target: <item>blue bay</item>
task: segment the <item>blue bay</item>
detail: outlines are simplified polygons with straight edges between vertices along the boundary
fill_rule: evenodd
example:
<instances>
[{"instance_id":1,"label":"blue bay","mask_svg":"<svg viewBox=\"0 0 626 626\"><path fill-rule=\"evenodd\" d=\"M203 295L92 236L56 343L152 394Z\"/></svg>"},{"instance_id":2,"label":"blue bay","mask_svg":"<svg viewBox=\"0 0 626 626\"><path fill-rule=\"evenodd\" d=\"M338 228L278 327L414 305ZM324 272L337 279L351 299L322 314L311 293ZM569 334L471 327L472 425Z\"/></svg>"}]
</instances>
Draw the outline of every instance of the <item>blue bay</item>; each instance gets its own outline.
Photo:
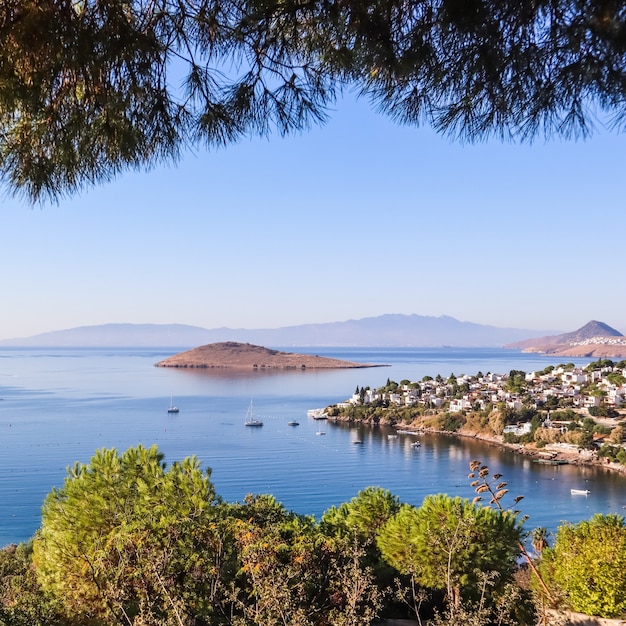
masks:
<instances>
[{"instance_id":1,"label":"blue bay","mask_svg":"<svg viewBox=\"0 0 626 626\"><path fill-rule=\"evenodd\" d=\"M419 505L427 494L443 492L470 498L474 496L467 477L469 462L477 457L506 478L512 495L524 495L520 508L530 516L527 527L547 526L552 532L564 520L573 522L589 518L593 513L626 512L626 477L595 468L572 466L540 466L513 452L468 439L435 435L421 435L422 447L411 448L411 434L389 440L386 429L350 428L343 424L323 423L324 436L315 435L320 425L305 414L309 410L347 399L358 386L381 387L388 378L397 381L431 376L483 372L533 371L554 363L546 357L500 349L287 348L291 350L368 363L385 363L389 367L325 371L239 372L224 370L177 370L154 368L154 364L177 351L153 349L13 349L0 350L0 546L29 539L39 526L42 501L52 488L61 486L68 467L76 461L86 463L97 448L114 447L121 451L138 444L158 446L169 463L194 454L209 468L218 494L228 501L240 501L249 493L271 493L290 510L319 517L328 507L346 502L370 484L388 489L405 502ZM261 429L244 428L244 419L251 397L265 424ZM589 496L571 496L570 488L590 489ZM181 411L177 414L167 414L171 395ZM291 419L299 420L299 427L287 426ZM357 438L363 445L352 445Z\"/></svg>"}]
</instances>

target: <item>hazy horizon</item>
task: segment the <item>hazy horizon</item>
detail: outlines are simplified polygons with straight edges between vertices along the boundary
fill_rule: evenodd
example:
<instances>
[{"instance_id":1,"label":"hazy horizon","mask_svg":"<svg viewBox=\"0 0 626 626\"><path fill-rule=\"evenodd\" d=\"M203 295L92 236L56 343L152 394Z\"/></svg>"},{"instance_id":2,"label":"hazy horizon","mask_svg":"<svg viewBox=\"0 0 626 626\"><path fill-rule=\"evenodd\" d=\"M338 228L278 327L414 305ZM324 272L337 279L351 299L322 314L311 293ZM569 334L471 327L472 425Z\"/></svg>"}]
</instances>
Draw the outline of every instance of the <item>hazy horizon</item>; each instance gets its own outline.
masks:
<instances>
[{"instance_id":1,"label":"hazy horizon","mask_svg":"<svg viewBox=\"0 0 626 626\"><path fill-rule=\"evenodd\" d=\"M502 327L482 324L478 322L467 320L458 320L447 315L437 316L422 316L418 314L400 314L388 313L366 318L358 318L346 320L333 320L333 321L299 325L300 324L270 328L253 327L245 328L237 328L224 326L212 328L200 326L175 323L167 324L161 324L134 322L111 322L93 325L84 325L68 328L51 329L34 335L19 337L0 337L0 341L8 340L29 339L41 336L84 330L101 330L114 327L141 327L147 329L153 326L156 330L171 327L181 327L181 329L197 329L211 332L224 330L235 331L270 331L286 329L294 329L309 326L329 325L342 324L348 322L359 322L367 320L377 320L389 317L401 317L406 318L419 317L437 320L448 318L462 324L474 324L478 326L493 327L494 329L531 331L534 329L525 329L510 327ZM552 333L557 334L569 331L561 329L537 329L538 333Z\"/></svg>"}]
</instances>

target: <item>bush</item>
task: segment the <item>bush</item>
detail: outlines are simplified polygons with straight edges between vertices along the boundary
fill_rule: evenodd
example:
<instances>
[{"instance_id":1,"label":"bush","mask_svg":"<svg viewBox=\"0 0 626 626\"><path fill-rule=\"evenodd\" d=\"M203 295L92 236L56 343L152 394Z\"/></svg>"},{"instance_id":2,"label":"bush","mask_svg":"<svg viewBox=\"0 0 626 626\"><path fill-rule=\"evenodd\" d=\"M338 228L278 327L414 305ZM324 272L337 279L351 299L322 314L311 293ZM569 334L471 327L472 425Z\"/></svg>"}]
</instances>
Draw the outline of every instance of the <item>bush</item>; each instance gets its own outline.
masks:
<instances>
[{"instance_id":1,"label":"bush","mask_svg":"<svg viewBox=\"0 0 626 626\"><path fill-rule=\"evenodd\" d=\"M508 433L504 433L503 438L504 443L511 444L515 444L520 442L520 437L510 432L506 432Z\"/></svg>"},{"instance_id":2,"label":"bush","mask_svg":"<svg viewBox=\"0 0 626 626\"><path fill-rule=\"evenodd\" d=\"M446 413L443 417L442 429L446 431L455 432L459 430L466 422L466 418L459 414L454 414Z\"/></svg>"},{"instance_id":3,"label":"bush","mask_svg":"<svg viewBox=\"0 0 626 626\"><path fill-rule=\"evenodd\" d=\"M596 514L588 521L582 521L576 525L568 524L561 525L558 529L554 546L543 551L541 566L542 571L547 578L563 592L568 603L574 611L609 618L618 618L626 615L626 530L623 517L613 514L604 515Z\"/></svg>"}]
</instances>

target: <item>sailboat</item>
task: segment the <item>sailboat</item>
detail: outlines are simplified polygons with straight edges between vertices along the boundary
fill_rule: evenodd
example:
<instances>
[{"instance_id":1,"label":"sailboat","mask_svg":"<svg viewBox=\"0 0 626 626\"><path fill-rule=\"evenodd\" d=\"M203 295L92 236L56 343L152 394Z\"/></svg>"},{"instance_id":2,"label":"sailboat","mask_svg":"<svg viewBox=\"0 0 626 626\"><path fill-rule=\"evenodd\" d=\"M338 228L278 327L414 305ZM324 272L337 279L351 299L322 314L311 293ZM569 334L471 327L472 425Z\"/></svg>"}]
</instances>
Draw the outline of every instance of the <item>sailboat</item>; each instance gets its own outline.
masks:
<instances>
[{"instance_id":1,"label":"sailboat","mask_svg":"<svg viewBox=\"0 0 626 626\"><path fill-rule=\"evenodd\" d=\"M246 416L244 424L249 427L262 427L264 422L255 417L255 413L253 403L251 399Z\"/></svg>"},{"instance_id":2,"label":"sailboat","mask_svg":"<svg viewBox=\"0 0 626 626\"><path fill-rule=\"evenodd\" d=\"M179 412L179 408L173 404L173 399L171 395L170 400L170 404L167 410L168 413L177 413Z\"/></svg>"}]
</instances>

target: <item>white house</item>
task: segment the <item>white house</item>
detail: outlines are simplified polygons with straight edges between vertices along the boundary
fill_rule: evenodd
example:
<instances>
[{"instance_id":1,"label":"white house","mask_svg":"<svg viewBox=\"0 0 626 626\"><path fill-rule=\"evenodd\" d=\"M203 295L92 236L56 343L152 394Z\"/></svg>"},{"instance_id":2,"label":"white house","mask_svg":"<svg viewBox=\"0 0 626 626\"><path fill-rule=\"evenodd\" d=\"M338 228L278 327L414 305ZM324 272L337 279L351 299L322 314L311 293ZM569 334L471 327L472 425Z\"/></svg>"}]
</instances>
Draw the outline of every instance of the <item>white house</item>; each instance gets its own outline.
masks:
<instances>
[{"instance_id":1,"label":"white house","mask_svg":"<svg viewBox=\"0 0 626 626\"><path fill-rule=\"evenodd\" d=\"M512 425L508 425L504 427L503 432L504 434L508 433L512 433L516 436L521 436L530 433L532 426L530 422L520 424Z\"/></svg>"},{"instance_id":2,"label":"white house","mask_svg":"<svg viewBox=\"0 0 626 626\"><path fill-rule=\"evenodd\" d=\"M461 411L465 409L472 409L472 404L470 400L466 398L462 398L460 399L453 399L450 401L449 410L451 412L457 412Z\"/></svg>"}]
</instances>

